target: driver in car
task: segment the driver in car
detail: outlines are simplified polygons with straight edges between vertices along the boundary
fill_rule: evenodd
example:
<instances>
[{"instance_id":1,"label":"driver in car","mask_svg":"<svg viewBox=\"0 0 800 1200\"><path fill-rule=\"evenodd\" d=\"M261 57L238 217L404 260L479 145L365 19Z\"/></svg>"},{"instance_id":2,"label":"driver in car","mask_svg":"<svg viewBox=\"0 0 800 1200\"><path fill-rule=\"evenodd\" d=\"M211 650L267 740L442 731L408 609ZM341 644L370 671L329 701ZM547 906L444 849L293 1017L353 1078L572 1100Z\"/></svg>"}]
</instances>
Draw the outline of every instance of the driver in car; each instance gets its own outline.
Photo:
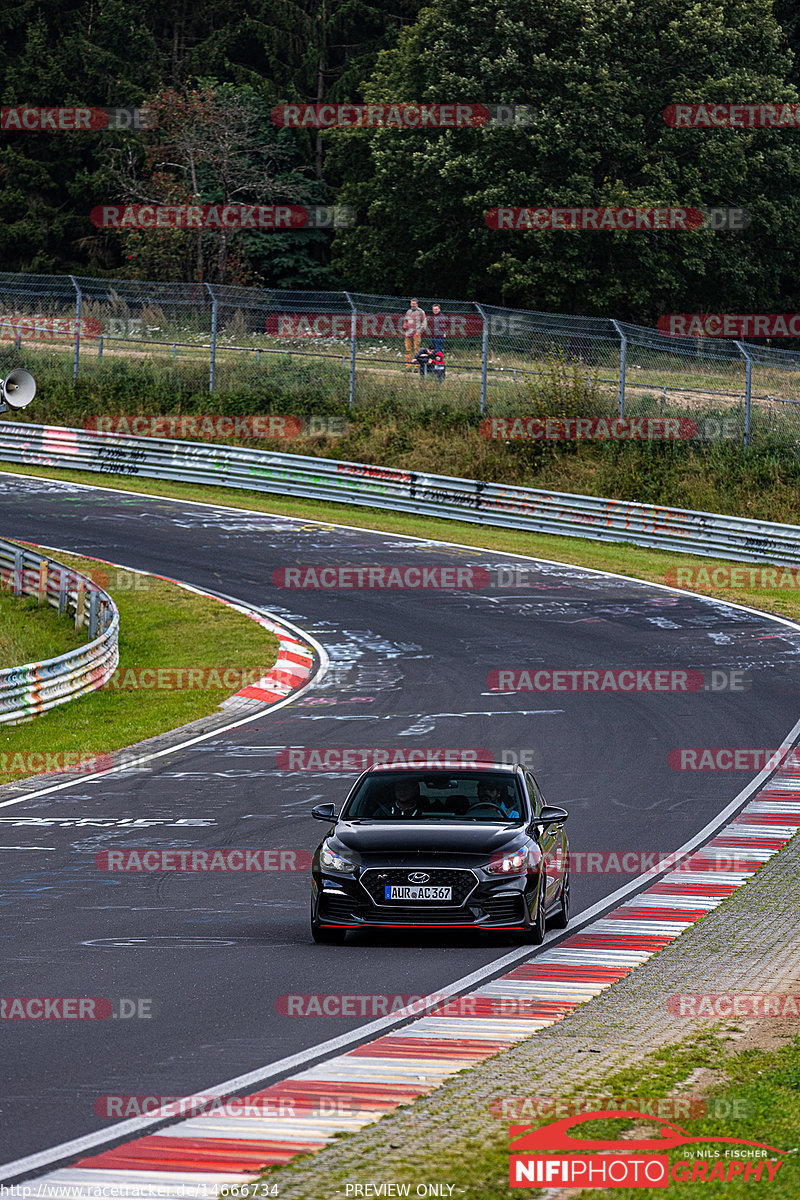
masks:
<instances>
[{"instance_id":1,"label":"driver in car","mask_svg":"<svg viewBox=\"0 0 800 1200\"><path fill-rule=\"evenodd\" d=\"M497 809L501 816L510 820L519 819L520 813L517 803L508 799L505 787L498 780L490 779L479 782L477 792L479 804L492 806Z\"/></svg>"}]
</instances>

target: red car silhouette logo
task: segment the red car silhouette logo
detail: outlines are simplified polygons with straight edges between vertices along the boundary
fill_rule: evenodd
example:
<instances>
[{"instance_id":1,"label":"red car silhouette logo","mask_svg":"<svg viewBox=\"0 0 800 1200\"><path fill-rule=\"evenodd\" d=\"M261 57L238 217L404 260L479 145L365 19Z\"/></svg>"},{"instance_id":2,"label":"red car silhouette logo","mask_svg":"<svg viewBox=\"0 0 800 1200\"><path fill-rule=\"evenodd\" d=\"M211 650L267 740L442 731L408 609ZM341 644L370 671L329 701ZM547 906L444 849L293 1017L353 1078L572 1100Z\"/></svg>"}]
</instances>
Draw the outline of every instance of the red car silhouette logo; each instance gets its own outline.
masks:
<instances>
[{"instance_id":1,"label":"red car silhouette logo","mask_svg":"<svg viewBox=\"0 0 800 1200\"><path fill-rule=\"evenodd\" d=\"M786 1153L768 1144L736 1138L718 1136L693 1136L680 1127L662 1118L629 1110L602 1110L571 1116L537 1129L528 1125L513 1125L509 1127L510 1153L544 1153L558 1151L584 1152L594 1150L608 1150L624 1153L644 1151L663 1151L690 1144L709 1143L724 1143L757 1147L782 1155ZM650 1125L656 1123L662 1126L658 1136L640 1139L607 1140L592 1138L584 1139L571 1137L567 1131L571 1126L602 1119L639 1117Z\"/></svg>"}]
</instances>

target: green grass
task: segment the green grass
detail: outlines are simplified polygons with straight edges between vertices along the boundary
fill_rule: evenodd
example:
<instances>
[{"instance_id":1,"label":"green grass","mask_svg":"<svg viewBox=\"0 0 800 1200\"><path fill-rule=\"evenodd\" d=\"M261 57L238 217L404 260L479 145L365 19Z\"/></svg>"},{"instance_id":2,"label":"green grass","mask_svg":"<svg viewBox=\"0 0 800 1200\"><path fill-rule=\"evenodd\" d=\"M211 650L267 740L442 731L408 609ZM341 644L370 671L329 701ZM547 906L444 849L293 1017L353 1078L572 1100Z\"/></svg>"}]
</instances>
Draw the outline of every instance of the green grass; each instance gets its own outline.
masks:
<instances>
[{"instance_id":1,"label":"green grass","mask_svg":"<svg viewBox=\"0 0 800 1200\"><path fill-rule=\"evenodd\" d=\"M741 1180L700 1182L670 1182L669 1195L680 1200L697 1197L699 1187L702 1195L712 1198L747 1196L764 1190L771 1200L795 1200L800 1193L800 1163L796 1152L800 1135L800 1039L796 1035L789 1044L772 1051L752 1049L731 1056L724 1063L725 1080L709 1091L708 1096L718 1102L716 1112L720 1111L725 1101L738 1101L744 1114L734 1121L717 1116L683 1120L678 1123L693 1136L725 1136L763 1143L788 1151L774 1179L769 1184L765 1167L761 1183ZM655 1200L664 1193L662 1189L624 1189L613 1189L614 1200ZM670 1152L670 1164L694 1158L692 1146ZM720 1067L719 1056L706 1053L697 1065ZM709 1173L715 1161L732 1162L722 1156L725 1148L709 1142L709 1149L720 1149L722 1159L709 1161ZM578 1200L590 1200L598 1193L586 1190L578 1193ZM674 1047L675 1057L686 1056L684 1047ZM609 1129L609 1122L597 1125L601 1133Z\"/></svg>"},{"instance_id":2,"label":"green grass","mask_svg":"<svg viewBox=\"0 0 800 1200\"><path fill-rule=\"evenodd\" d=\"M278 638L247 617L214 600L196 595L152 576L136 576L136 590L126 585L126 574L93 560L57 553L55 559L99 579L110 577L108 589L120 609L120 663L118 678L124 683L129 669L211 669L267 673L277 657ZM141 687L135 690L107 688L74 699L19 726L0 726L0 784L34 773L26 767L25 756L37 754L87 757L109 753L215 712L222 700L240 687L226 689ZM153 676L143 677L148 684Z\"/></svg>"},{"instance_id":3,"label":"green grass","mask_svg":"<svg viewBox=\"0 0 800 1200\"><path fill-rule=\"evenodd\" d=\"M60 616L54 608L31 597L15 597L7 591L0 590L0 669L39 661L59 656L85 643L87 636L87 629L75 630L73 617Z\"/></svg>"},{"instance_id":4,"label":"green grass","mask_svg":"<svg viewBox=\"0 0 800 1200\"><path fill-rule=\"evenodd\" d=\"M280 440L240 440L236 443L264 450L352 460L433 473L791 523L800 521L800 463L795 438L800 436L800 418L783 406L753 406L752 444L747 452L735 441L597 443L505 442L482 437L478 407L479 379L450 379L442 386L397 372L359 374L356 407L351 413L346 402L347 371L339 359L272 357L248 375L222 358L218 366L218 390L210 396L205 365L115 357L94 361L73 389L67 358L54 349L21 352L0 349L0 371L23 364L36 374L39 386L34 404L13 416L16 421L79 427L102 414L151 415L293 415L343 418L350 427L344 437L319 436ZM538 378L489 386L488 414L559 415L568 397L571 415L614 415L616 403L614 388L585 382L587 369L551 358ZM732 419L738 431L741 421L738 401L706 400L688 410L672 399L662 411L658 389L631 385L626 410L629 416L693 416L711 420Z\"/></svg>"},{"instance_id":5,"label":"green grass","mask_svg":"<svg viewBox=\"0 0 800 1200\"><path fill-rule=\"evenodd\" d=\"M663 1047L636 1065L560 1092L559 1099L590 1096L633 1097L643 1100L697 1096L698 1090L686 1084L696 1070L709 1067L722 1074L721 1080L702 1094L708 1102L706 1115L674 1121L692 1136L729 1137L765 1143L790 1152L800 1139L800 1037L774 1051L752 1050L730 1054L725 1033L704 1032L689 1041ZM479 1137L473 1135L477 1125L472 1121L469 1133L455 1142L444 1123L430 1119L430 1148L421 1153L415 1146L413 1162L403 1163L402 1152L387 1166L373 1159L368 1173L356 1175L352 1163L358 1141L345 1164L325 1168L308 1155L266 1172L263 1179L294 1196L302 1180L293 1178L294 1172L316 1171L319 1199L344 1194L343 1183L370 1179L411 1185L411 1196L420 1180L436 1180L455 1185L454 1196L461 1200L509 1200L509 1123L522 1123L538 1129L551 1123L554 1117L510 1122L487 1116ZM581 1138L652 1137L654 1122L616 1118L587 1122L572 1132ZM698 1193L698 1183L670 1183L670 1197L733 1197L751 1195L756 1183L736 1180L725 1183L706 1183ZM800 1166L796 1154L789 1153L766 1194L773 1200L795 1200L800 1193ZM664 1189L615 1189L569 1191L578 1200L590 1200L601 1193L617 1200L658 1200ZM446 1090L458 1090L469 1104L469 1071L461 1073ZM695 1157L694 1147L669 1151L670 1165ZM436 1091L425 1102L425 1121L435 1116ZM390 1115L380 1122L388 1138L397 1117ZM525 1195L541 1196L542 1190L525 1188ZM402 1108L397 1115L413 1113L413 1105ZM397 1150L402 1148L402 1131L396 1133ZM709 1141L708 1149L725 1149ZM736 1112L735 1119L718 1114Z\"/></svg>"}]
</instances>

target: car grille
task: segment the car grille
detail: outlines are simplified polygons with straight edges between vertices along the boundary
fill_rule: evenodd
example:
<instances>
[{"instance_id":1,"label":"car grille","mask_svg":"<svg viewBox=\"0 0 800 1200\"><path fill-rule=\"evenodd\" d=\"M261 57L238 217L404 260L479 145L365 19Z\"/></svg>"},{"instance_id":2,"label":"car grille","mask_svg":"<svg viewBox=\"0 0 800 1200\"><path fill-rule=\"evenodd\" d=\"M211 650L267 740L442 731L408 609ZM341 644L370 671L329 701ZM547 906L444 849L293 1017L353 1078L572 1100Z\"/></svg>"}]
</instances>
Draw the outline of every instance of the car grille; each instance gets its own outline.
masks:
<instances>
[{"instance_id":1,"label":"car grille","mask_svg":"<svg viewBox=\"0 0 800 1200\"><path fill-rule=\"evenodd\" d=\"M422 871L429 877L422 886L450 887L452 891L452 901L446 903L450 906L461 906L477 885L477 878L470 870L405 867L403 868L368 868L361 875L360 882L374 903L392 911L400 910L401 906L385 899L384 889L386 885L409 885L409 875ZM416 901L413 909L428 912L433 905L441 908L443 901Z\"/></svg>"},{"instance_id":2,"label":"car grille","mask_svg":"<svg viewBox=\"0 0 800 1200\"><path fill-rule=\"evenodd\" d=\"M513 896L499 896L495 898L486 898L482 900L482 906L489 920L493 922L521 922L524 918L524 897L520 895Z\"/></svg>"},{"instance_id":3,"label":"car grille","mask_svg":"<svg viewBox=\"0 0 800 1200\"><path fill-rule=\"evenodd\" d=\"M399 905L384 906L379 913L375 911L358 910L358 914L369 923L399 924L418 927L433 924L472 924L475 920L470 910L465 911L454 906L448 908L438 907L429 904L419 903L411 907Z\"/></svg>"}]
</instances>

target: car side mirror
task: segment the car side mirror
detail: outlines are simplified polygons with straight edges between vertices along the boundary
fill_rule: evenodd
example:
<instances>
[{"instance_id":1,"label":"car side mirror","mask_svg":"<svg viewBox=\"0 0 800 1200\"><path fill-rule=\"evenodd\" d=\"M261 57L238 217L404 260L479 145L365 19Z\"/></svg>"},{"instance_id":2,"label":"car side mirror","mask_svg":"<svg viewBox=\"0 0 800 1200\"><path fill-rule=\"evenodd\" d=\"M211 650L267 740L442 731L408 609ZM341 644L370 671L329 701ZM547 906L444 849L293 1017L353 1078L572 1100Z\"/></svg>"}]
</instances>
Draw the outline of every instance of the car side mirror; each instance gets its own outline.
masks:
<instances>
[{"instance_id":1,"label":"car side mirror","mask_svg":"<svg viewBox=\"0 0 800 1200\"><path fill-rule=\"evenodd\" d=\"M334 804L330 803L314 807L311 812L312 818L323 821L330 822L336 820L336 812Z\"/></svg>"},{"instance_id":2,"label":"car side mirror","mask_svg":"<svg viewBox=\"0 0 800 1200\"><path fill-rule=\"evenodd\" d=\"M560 824L567 820L568 816L568 811L563 808L545 805L536 819L535 823L547 826L556 824Z\"/></svg>"}]
</instances>

